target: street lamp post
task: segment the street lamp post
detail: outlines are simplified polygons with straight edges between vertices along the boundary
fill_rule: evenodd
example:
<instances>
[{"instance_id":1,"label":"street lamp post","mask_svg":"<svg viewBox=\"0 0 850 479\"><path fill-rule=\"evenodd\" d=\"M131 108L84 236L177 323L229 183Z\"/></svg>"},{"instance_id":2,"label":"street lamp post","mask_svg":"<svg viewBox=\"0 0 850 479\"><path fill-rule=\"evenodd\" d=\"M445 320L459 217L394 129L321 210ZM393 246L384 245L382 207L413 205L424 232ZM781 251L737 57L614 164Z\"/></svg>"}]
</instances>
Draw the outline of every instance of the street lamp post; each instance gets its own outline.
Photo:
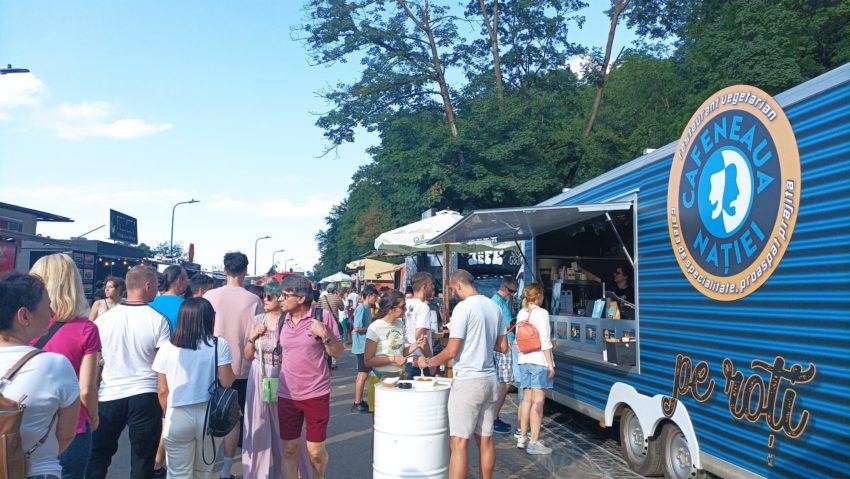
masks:
<instances>
[{"instance_id":1,"label":"street lamp post","mask_svg":"<svg viewBox=\"0 0 850 479\"><path fill-rule=\"evenodd\" d=\"M169 252L169 256L173 258L174 254L173 247L173 242L174 220L176 207L182 204L189 204L201 202L198 200L192 199L188 201L179 202L174 205L172 209L171 228L170 241Z\"/></svg>"},{"instance_id":2,"label":"street lamp post","mask_svg":"<svg viewBox=\"0 0 850 479\"><path fill-rule=\"evenodd\" d=\"M5 68L0 67L0 74L5 75L5 74L16 73L28 73L31 71L25 68L12 68L12 64L7 64L7 67Z\"/></svg>"},{"instance_id":3,"label":"street lamp post","mask_svg":"<svg viewBox=\"0 0 850 479\"><path fill-rule=\"evenodd\" d=\"M289 271L286 266L287 262L289 261L293 261L293 258L289 258L284 261L284 271L288 272Z\"/></svg>"},{"instance_id":4,"label":"street lamp post","mask_svg":"<svg viewBox=\"0 0 850 479\"><path fill-rule=\"evenodd\" d=\"M272 237L267 235L267 236L262 237L258 238L255 240L254 261L254 276L258 275L257 274L257 245L260 240L268 239Z\"/></svg>"},{"instance_id":5,"label":"street lamp post","mask_svg":"<svg viewBox=\"0 0 850 479\"><path fill-rule=\"evenodd\" d=\"M273 252L272 261L272 267L276 267L275 256L278 253L287 251L285 249L281 249Z\"/></svg>"}]
</instances>

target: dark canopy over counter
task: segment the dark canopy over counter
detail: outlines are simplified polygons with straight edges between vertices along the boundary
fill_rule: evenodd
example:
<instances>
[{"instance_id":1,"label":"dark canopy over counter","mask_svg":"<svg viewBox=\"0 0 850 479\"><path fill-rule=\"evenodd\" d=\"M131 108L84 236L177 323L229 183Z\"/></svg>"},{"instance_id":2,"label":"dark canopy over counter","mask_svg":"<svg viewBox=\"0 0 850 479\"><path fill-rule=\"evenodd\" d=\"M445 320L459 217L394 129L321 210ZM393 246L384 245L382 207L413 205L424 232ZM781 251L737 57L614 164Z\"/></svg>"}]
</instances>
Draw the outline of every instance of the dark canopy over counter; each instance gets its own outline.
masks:
<instances>
[{"instance_id":1,"label":"dark canopy over counter","mask_svg":"<svg viewBox=\"0 0 850 479\"><path fill-rule=\"evenodd\" d=\"M520 241L529 240L536 236L592 219L608 212L628 210L633 206L631 202L613 203L581 204L555 206L546 206L477 210L468 215L445 231L428 242L430 244L459 243L476 240L491 239L497 241Z\"/></svg>"}]
</instances>

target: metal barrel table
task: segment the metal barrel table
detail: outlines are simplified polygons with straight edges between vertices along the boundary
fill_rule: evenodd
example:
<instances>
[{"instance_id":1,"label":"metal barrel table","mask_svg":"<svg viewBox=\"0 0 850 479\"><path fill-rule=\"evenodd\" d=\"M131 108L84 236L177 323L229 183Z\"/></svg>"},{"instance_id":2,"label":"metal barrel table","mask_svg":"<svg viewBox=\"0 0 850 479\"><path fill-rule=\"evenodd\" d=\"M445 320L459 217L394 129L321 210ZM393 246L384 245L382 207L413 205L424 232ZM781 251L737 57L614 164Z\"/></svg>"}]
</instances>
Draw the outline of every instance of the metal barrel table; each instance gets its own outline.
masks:
<instances>
[{"instance_id":1,"label":"metal barrel table","mask_svg":"<svg viewBox=\"0 0 850 479\"><path fill-rule=\"evenodd\" d=\"M438 479L447 478L450 453L447 405L451 379L431 378L434 384L423 384L427 381L399 381L411 384L412 390L378 384L375 388L376 398L374 430L373 475L374 479L407 478L417 478Z\"/></svg>"}]
</instances>

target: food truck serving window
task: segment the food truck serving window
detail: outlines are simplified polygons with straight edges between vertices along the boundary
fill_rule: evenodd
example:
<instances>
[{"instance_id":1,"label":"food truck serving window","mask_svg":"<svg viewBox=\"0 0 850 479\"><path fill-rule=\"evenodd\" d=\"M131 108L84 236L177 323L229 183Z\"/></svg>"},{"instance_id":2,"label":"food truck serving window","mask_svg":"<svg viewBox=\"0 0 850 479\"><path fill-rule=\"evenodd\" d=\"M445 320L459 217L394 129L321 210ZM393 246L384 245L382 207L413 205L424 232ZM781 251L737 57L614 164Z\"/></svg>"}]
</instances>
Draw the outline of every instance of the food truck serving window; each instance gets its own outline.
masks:
<instances>
[{"instance_id":1,"label":"food truck serving window","mask_svg":"<svg viewBox=\"0 0 850 479\"><path fill-rule=\"evenodd\" d=\"M459 243L484 240L497 241L531 241L533 254L527 259L533 266L533 279L527 273L525 283L538 282L544 287L545 301L543 305L550 313L556 356L599 363L604 366L629 369L638 363L638 321L634 263L635 253L635 229L633 202L619 202L484 210L475 211L432 240L431 243Z\"/></svg>"}]
</instances>

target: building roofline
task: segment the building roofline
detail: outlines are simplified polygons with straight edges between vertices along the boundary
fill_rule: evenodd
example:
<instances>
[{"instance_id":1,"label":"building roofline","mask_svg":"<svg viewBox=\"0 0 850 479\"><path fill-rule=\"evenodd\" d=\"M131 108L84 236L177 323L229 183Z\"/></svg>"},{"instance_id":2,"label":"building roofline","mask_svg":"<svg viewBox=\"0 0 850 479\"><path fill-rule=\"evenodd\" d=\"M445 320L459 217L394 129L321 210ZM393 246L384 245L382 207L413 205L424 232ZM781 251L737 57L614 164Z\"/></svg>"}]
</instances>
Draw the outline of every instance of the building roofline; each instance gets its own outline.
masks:
<instances>
[{"instance_id":1,"label":"building roofline","mask_svg":"<svg viewBox=\"0 0 850 479\"><path fill-rule=\"evenodd\" d=\"M6 203L0 202L0 209L5 209L31 215L36 216L37 221L62 222L74 222L74 220L67 217L62 216L38 210L23 207Z\"/></svg>"}]
</instances>

